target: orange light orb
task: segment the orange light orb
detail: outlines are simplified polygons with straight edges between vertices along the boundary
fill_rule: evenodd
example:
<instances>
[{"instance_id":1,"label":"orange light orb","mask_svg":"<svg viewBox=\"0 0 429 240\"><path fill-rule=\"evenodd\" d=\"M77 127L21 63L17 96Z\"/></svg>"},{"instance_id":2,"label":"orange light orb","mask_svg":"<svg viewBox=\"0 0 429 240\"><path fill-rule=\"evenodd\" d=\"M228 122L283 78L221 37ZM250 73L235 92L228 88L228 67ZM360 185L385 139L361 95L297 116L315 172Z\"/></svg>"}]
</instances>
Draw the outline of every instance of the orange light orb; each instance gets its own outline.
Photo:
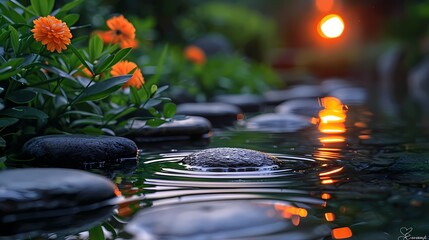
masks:
<instances>
[{"instance_id":1,"label":"orange light orb","mask_svg":"<svg viewBox=\"0 0 429 240\"><path fill-rule=\"evenodd\" d=\"M321 36L328 39L337 38L341 36L344 30L345 26L343 19L338 15L336 14L331 14L326 16L319 22L318 27L318 31Z\"/></svg>"}]
</instances>

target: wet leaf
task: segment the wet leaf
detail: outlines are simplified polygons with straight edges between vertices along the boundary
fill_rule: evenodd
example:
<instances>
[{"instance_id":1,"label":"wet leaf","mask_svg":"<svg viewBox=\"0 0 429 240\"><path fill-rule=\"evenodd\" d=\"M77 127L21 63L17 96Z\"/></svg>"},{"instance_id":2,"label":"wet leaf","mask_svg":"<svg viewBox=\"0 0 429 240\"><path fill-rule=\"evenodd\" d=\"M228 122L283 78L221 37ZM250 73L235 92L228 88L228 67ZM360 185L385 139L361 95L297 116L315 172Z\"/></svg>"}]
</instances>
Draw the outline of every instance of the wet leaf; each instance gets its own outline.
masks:
<instances>
[{"instance_id":1,"label":"wet leaf","mask_svg":"<svg viewBox=\"0 0 429 240\"><path fill-rule=\"evenodd\" d=\"M1 117L0 120L0 128L2 128L10 126L18 122L20 120L16 118L5 117Z\"/></svg>"},{"instance_id":2,"label":"wet leaf","mask_svg":"<svg viewBox=\"0 0 429 240\"><path fill-rule=\"evenodd\" d=\"M153 127L157 127L166 122L168 121L158 118L153 118L155 119L151 119L146 122L146 125Z\"/></svg>"},{"instance_id":3,"label":"wet leaf","mask_svg":"<svg viewBox=\"0 0 429 240\"><path fill-rule=\"evenodd\" d=\"M107 97L113 92L117 90L126 82L131 78L131 75L124 75L122 76L114 77L94 84L84 90L82 95L76 99L76 102L80 102L91 101L99 100Z\"/></svg>"},{"instance_id":4,"label":"wet leaf","mask_svg":"<svg viewBox=\"0 0 429 240\"><path fill-rule=\"evenodd\" d=\"M101 225L98 225L94 227L89 230L89 239L94 240L103 240L105 239Z\"/></svg>"},{"instance_id":5,"label":"wet leaf","mask_svg":"<svg viewBox=\"0 0 429 240\"><path fill-rule=\"evenodd\" d=\"M97 59L99 57L103 50L103 40L96 34L95 34L90 38L89 45L89 52L90 60L93 61Z\"/></svg>"},{"instance_id":6,"label":"wet leaf","mask_svg":"<svg viewBox=\"0 0 429 240\"><path fill-rule=\"evenodd\" d=\"M9 94L8 99L9 100L13 102L18 104L22 104L27 103L31 101L35 98L37 94L33 91L25 89L19 89L21 90L17 90Z\"/></svg>"},{"instance_id":7,"label":"wet leaf","mask_svg":"<svg viewBox=\"0 0 429 240\"><path fill-rule=\"evenodd\" d=\"M171 118L175 115L176 111L176 105L173 103L166 103L163 107L163 113L165 118Z\"/></svg>"},{"instance_id":8,"label":"wet leaf","mask_svg":"<svg viewBox=\"0 0 429 240\"><path fill-rule=\"evenodd\" d=\"M23 106L14 107L14 108L3 110L5 111L0 112L0 115L7 116L14 118L23 119L44 119L49 118L47 114L37 109L31 107Z\"/></svg>"}]
</instances>

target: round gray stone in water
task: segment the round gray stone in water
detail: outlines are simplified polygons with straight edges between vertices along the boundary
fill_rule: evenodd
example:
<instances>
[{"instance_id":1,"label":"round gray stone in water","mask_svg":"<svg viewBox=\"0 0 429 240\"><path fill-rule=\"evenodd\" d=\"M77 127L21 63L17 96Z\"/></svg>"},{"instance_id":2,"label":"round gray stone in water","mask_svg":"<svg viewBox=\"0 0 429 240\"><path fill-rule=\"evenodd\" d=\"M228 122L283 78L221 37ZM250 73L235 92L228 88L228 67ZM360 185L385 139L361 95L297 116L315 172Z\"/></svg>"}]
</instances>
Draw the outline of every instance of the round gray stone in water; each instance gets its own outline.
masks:
<instances>
[{"instance_id":1,"label":"round gray stone in water","mask_svg":"<svg viewBox=\"0 0 429 240\"><path fill-rule=\"evenodd\" d=\"M284 114L269 113L265 114L259 115L248 120L246 124L246 128L250 130L258 131L273 132L283 133L288 132L295 132L300 130L306 127L311 126L310 119L309 117L292 114Z\"/></svg>"},{"instance_id":2,"label":"round gray stone in water","mask_svg":"<svg viewBox=\"0 0 429 240\"><path fill-rule=\"evenodd\" d=\"M329 93L329 95L337 98L341 100L343 104L350 105L361 105L365 103L366 103L368 96L367 90L365 88L359 87L350 87L346 88L343 88L337 89Z\"/></svg>"},{"instance_id":3,"label":"round gray stone in water","mask_svg":"<svg viewBox=\"0 0 429 240\"><path fill-rule=\"evenodd\" d=\"M319 85L297 85L285 90L275 90L267 91L264 95L267 104L273 105L277 105L285 101L292 100L290 99L307 98L314 98L323 97L324 95L323 91Z\"/></svg>"},{"instance_id":4,"label":"round gray stone in water","mask_svg":"<svg viewBox=\"0 0 429 240\"><path fill-rule=\"evenodd\" d=\"M193 153L189 155L182 159L182 163L188 165L192 169L217 170L241 170L239 169L248 170L261 168L265 167L270 168L274 168L279 166L282 162L277 158L266 153L261 152L253 150L238 148L212 148Z\"/></svg>"},{"instance_id":5,"label":"round gray stone in water","mask_svg":"<svg viewBox=\"0 0 429 240\"><path fill-rule=\"evenodd\" d=\"M155 207L140 211L125 228L126 231L134 235L135 239L224 239L253 237L271 233L290 227L291 224L284 220L271 203L259 201L211 201L160 207Z\"/></svg>"},{"instance_id":6,"label":"round gray stone in water","mask_svg":"<svg viewBox=\"0 0 429 240\"><path fill-rule=\"evenodd\" d=\"M234 105L223 103L185 103L177 106L177 114L193 116L200 116L206 118L211 122L213 126L226 126L234 124L237 120L237 115L241 113L241 109Z\"/></svg>"},{"instance_id":7,"label":"round gray stone in water","mask_svg":"<svg viewBox=\"0 0 429 240\"><path fill-rule=\"evenodd\" d=\"M209 133L212 129L211 124L208 120L202 117L194 116L188 116L183 119L175 120L163 124L157 127L146 126L146 121L135 120L131 122L127 130L125 130L129 132L125 136L133 139L138 142L152 142L174 140L187 140L191 138L200 138Z\"/></svg>"},{"instance_id":8,"label":"round gray stone in water","mask_svg":"<svg viewBox=\"0 0 429 240\"><path fill-rule=\"evenodd\" d=\"M261 110L262 105L264 102L264 98L260 96L252 94L226 94L224 95L219 95L215 96L213 100L216 102L220 102L235 105L245 112L257 112Z\"/></svg>"},{"instance_id":9,"label":"round gray stone in water","mask_svg":"<svg viewBox=\"0 0 429 240\"><path fill-rule=\"evenodd\" d=\"M48 232L57 231L63 229L78 228L87 224L94 224L94 221L101 221L107 217L113 210L112 206L116 200L116 193L117 189L114 183L104 177L94 174L79 170L52 168L28 168L24 169L7 170L0 172L0 236L8 236L32 232L32 235L43 232Z\"/></svg>"},{"instance_id":10,"label":"round gray stone in water","mask_svg":"<svg viewBox=\"0 0 429 240\"><path fill-rule=\"evenodd\" d=\"M317 117L319 112L319 111L323 109L320 105L318 99L314 98L310 99L295 99L287 101L279 105L275 108L275 111L281 114L293 114L305 116L310 117Z\"/></svg>"},{"instance_id":11,"label":"round gray stone in water","mask_svg":"<svg viewBox=\"0 0 429 240\"><path fill-rule=\"evenodd\" d=\"M31 157L35 158L36 161L62 167L74 166L78 164L91 163L96 163L113 161L124 158L136 158L138 149L135 143L131 140L123 137L101 136L71 135L50 135L46 136L42 136L31 139L23 145L23 153Z\"/></svg>"}]
</instances>

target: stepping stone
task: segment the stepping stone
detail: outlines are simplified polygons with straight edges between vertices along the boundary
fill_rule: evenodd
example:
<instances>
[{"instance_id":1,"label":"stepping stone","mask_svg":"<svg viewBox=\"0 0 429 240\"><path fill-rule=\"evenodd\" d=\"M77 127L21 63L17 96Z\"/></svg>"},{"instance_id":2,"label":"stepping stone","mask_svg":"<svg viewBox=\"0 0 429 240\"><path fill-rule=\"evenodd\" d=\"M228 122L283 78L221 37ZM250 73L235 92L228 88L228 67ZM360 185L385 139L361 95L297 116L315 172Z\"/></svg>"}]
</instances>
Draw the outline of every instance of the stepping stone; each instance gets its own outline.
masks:
<instances>
[{"instance_id":1,"label":"stepping stone","mask_svg":"<svg viewBox=\"0 0 429 240\"><path fill-rule=\"evenodd\" d=\"M137 152L137 147L135 143L127 138L107 136L66 135L49 135L47 136L42 136L31 139L23 145L23 153L33 158L38 162L56 166L67 167L71 167L86 164L111 162L115 162L119 159L127 159L127 158L136 160Z\"/></svg>"},{"instance_id":2,"label":"stepping stone","mask_svg":"<svg viewBox=\"0 0 429 240\"><path fill-rule=\"evenodd\" d=\"M318 99L312 98L314 99L296 99L287 101L279 105L275 108L275 111L280 114L291 114L304 116L311 117L318 117L318 115L319 111L323 109L320 105Z\"/></svg>"},{"instance_id":3,"label":"stepping stone","mask_svg":"<svg viewBox=\"0 0 429 240\"><path fill-rule=\"evenodd\" d=\"M335 97L341 100L342 103L346 105L362 105L366 103L367 102L368 94L366 89L361 87L349 87L347 88L343 88L337 89L329 93L328 95Z\"/></svg>"},{"instance_id":4,"label":"stepping stone","mask_svg":"<svg viewBox=\"0 0 429 240\"><path fill-rule=\"evenodd\" d=\"M133 219L126 225L125 230L134 235L134 239L230 239L234 238L244 239L248 237L252 238L286 229L292 228L291 223L283 219L272 203L260 201L244 201L214 201L172 205L148 208L137 213Z\"/></svg>"},{"instance_id":5,"label":"stepping stone","mask_svg":"<svg viewBox=\"0 0 429 240\"><path fill-rule=\"evenodd\" d=\"M350 82L340 78L333 78L331 79L327 79L322 81L320 86L322 90L325 94L329 95L329 93L333 91L338 89L343 88L353 87L353 86Z\"/></svg>"},{"instance_id":6,"label":"stepping stone","mask_svg":"<svg viewBox=\"0 0 429 240\"><path fill-rule=\"evenodd\" d=\"M320 86L316 85L298 85L285 90L274 90L264 93L265 100L267 104L272 105L277 105L281 103L292 99L303 98L317 98L325 96Z\"/></svg>"},{"instance_id":7,"label":"stepping stone","mask_svg":"<svg viewBox=\"0 0 429 240\"><path fill-rule=\"evenodd\" d=\"M186 165L191 169L202 170L220 170L227 171L250 170L255 170L269 168L276 168L283 163L275 157L265 153L253 150L238 148L213 148L196 152L189 155L182 159L182 163Z\"/></svg>"},{"instance_id":8,"label":"stepping stone","mask_svg":"<svg viewBox=\"0 0 429 240\"><path fill-rule=\"evenodd\" d=\"M223 103L185 103L177 106L177 110L176 114L180 115L199 116L206 118L211 122L213 126L218 127L233 125L237 120L237 115L241 113L241 109L234 105Z\"/></svg>"},{"instance_id":9,"label":"stepping stone","mask_svg":"<svg viewBox=\"0 0 429 240\"><path fill-rule=\"evenodd\" d=\"M257 112L261 111L262 104L264 103L264 98L260 96L252 94L230 94L226 95L217 95L219 96L214 97L213 101L218 102L220 102L234 105L238 106L242 111L247 112Z\"/></svg>"},{"instance_id":10,"label":"stepping stone","mask_svg":"<svg viewBox=\"0 0 429 240\"><path fill-rule=\"evenodd\" d=\"M69 229L78 229L88 227L107 218L111 214L118 195L120 194L114 183L104 177L94 174L79 170L54 168L29 168L21 169L7 170L0 172L0 236L12 236L18 234L25 234L26 239L32 235L36 235Z\"/></svg>"},{"instance_id":11,"label":"stepping stone","mask_svg":"<svg viewBox=\"0 0 429 240\"><path fill-rule=\"evenodd\" d=\"M146 121L134 120L136 121L130 121L129 128L122 130L128 132L123 136L125 136L134 140L137 142L152 142L189 140L192 139L207 138L209 133L212 128L210 122L206 119L202 117L194 116L189 116L184 119L175 120L163 124L157 127L151 127L145 125Z\"/></svg>"},{"instance_id":12,"label":"stepping stone","mask_svg":"<svg viewBox=\"0 0 429 240\"><path fill-rule=\"evenodd\" d=\"M247 129L255 131L272 132L284 133L289 132L296 132L311 125L309 117L292 114L284 114L268 113L266 114L258 115L248 120L248 121L245 125Z\"/></svg>"}]
</instances>

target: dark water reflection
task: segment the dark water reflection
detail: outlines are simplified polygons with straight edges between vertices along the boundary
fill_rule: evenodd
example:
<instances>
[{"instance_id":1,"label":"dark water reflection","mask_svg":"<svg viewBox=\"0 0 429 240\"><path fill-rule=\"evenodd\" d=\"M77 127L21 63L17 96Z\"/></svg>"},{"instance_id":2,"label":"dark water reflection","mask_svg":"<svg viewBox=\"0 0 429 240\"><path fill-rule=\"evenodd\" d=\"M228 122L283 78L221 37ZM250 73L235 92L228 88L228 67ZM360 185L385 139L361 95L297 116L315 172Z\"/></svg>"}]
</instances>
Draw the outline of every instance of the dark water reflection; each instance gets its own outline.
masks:
<instances>
[{"instance_id":1,"label":"dark water reflection","mask_svg":"<svg viewBox=\"0 0 429 240\"><path fill-rule=\"evenodd\" d=\"M140 162L135 172L128 174L117 174L114 178L127 202L119 205L118 212L111 222L120 230L119 237L132 238L121 229L137 211L147 208L176 205L180 203L191 203L223 200L266 200L277 206L282 204L290 209L305 209L306 217L283 212L283 217L294 227L258 236L262 239L319 239L344 238L352 234L354 239L397 239L407 230L412 227L412 236L429 236L429 139L422 134L411 137L400 129L369 127L368 113L347 120L347 132L339 136L339 140L322 140L326 135L320 134L315 126L296 133L261 133L244 131L236 129L215 132L210 143L203 148L220 147L239 147L253 149L271 153L286 163L281 169L240 172L202 171L190 170L178 162L185 156L193 152L188 146L165 150L166 146L143 147L140 157Z\"/></svg>"}]
</instances>

